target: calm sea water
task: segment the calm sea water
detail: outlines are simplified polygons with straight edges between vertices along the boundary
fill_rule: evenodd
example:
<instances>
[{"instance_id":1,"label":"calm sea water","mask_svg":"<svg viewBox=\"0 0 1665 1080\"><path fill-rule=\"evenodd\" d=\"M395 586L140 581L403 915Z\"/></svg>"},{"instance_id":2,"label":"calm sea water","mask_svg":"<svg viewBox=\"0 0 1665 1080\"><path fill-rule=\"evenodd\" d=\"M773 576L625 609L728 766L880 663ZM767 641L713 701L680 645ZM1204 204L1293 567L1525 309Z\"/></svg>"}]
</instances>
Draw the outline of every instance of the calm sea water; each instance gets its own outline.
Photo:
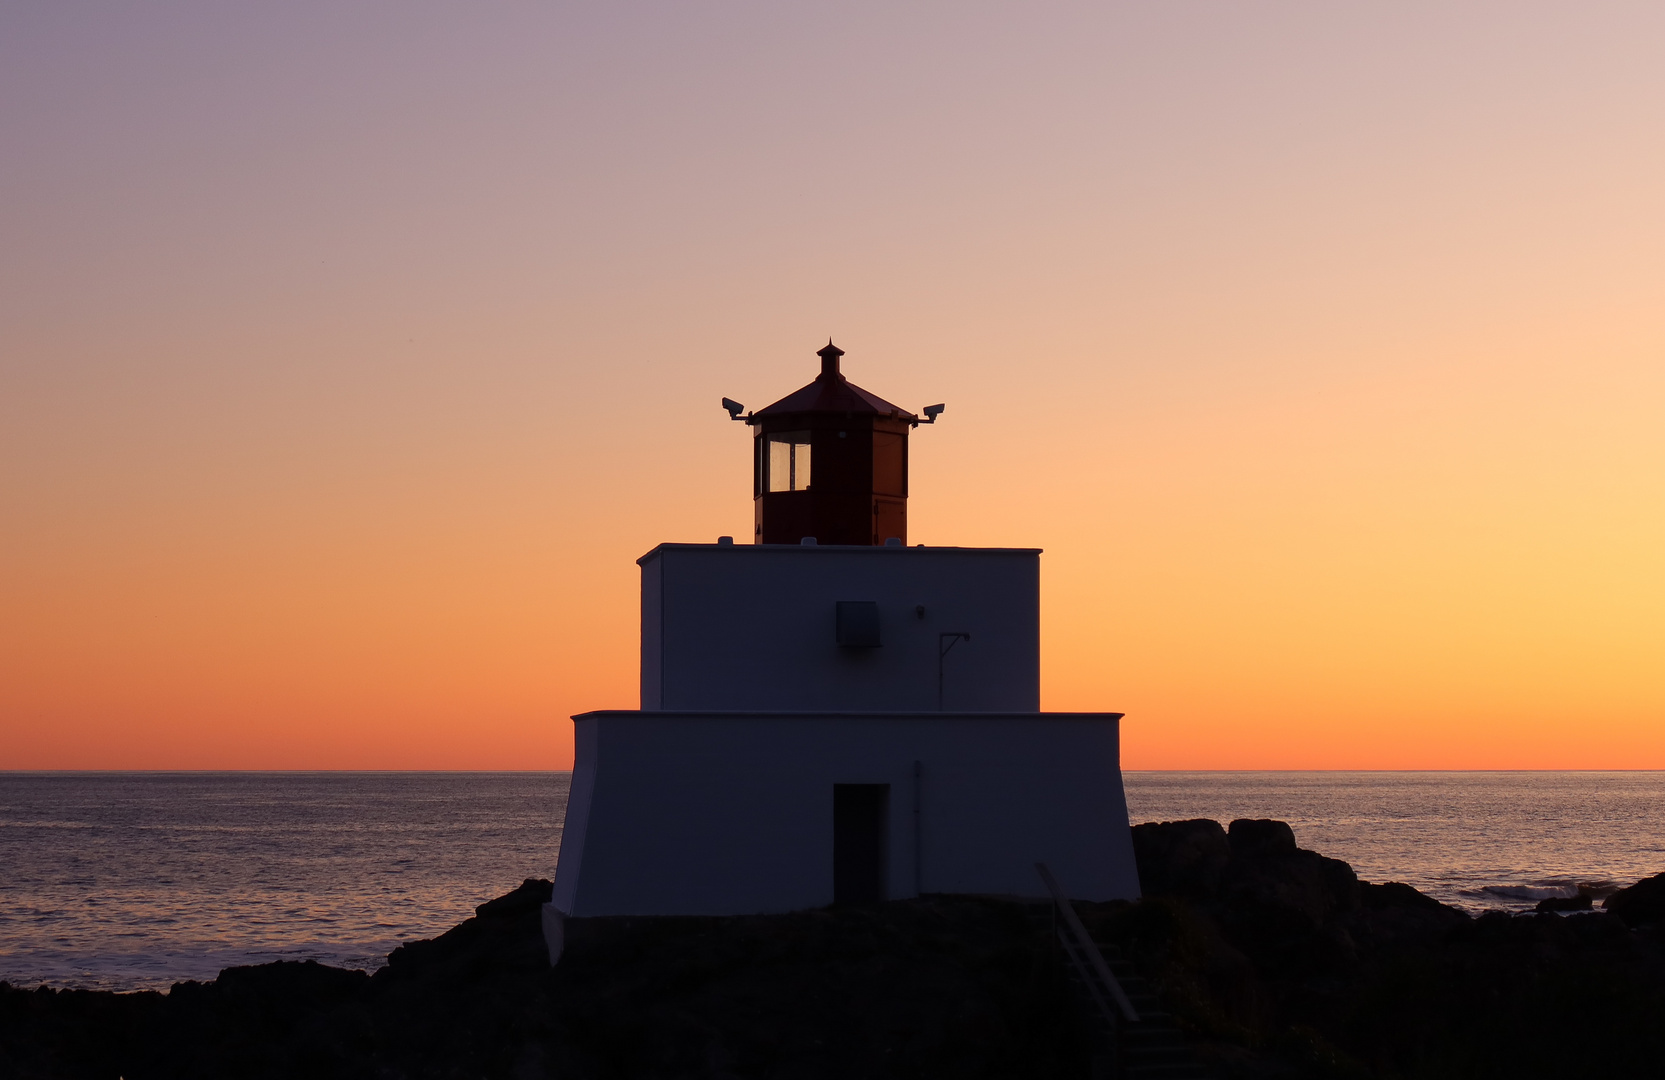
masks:
<instances>
[{"instance_id":1,"label":"calm sea water","mask_svg":"<svg viewBox=\"0 0 1665 1080\"><path fill-rule=\"evenodd\" d=\"M162 988L185 978L210 979L224 966L301 958L373 970L400 941L437 935L470 915L474 906L534 876L551 877L559 847L568 774L542 774L154 774L0 774L0 978L16 985L55 984L115 989ZM1581 883L1603 892L1665 869L1665 773L1129 773L1126 782L1132 820L1275 817L1291 822L1302 845L1348 860L1367 880L1401 880L1468 909L1528 909L1542 896L1572 894Z\"/></svg>"},{"instance_id":2,"label":"calm sea water","mask_svg":"<svg viewBox=\"0 0 1665 1080\"><path fill-rule=\"evenodd\" d=\"M0 774L0 980L112 989L165 988L178 980L212 978L224 967L283 959L312 959L371 970L401 941L436 936L473 914L473 907L533 877L553 876L570 774L208 773Z\"/></svg>"}]
</instances>

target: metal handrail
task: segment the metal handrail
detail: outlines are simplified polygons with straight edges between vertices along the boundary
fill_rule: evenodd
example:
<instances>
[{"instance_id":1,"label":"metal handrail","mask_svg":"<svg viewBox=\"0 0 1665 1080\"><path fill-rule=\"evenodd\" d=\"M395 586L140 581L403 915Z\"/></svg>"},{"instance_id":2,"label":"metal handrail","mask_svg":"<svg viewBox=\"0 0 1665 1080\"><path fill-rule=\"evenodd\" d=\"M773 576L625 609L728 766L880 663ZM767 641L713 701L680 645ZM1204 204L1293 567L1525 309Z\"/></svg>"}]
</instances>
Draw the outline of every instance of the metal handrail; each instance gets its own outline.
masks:
<instances>
[{"instance_id":1,"label":"metal handrail","mask_svg":"<svg viewBox=\"0 0 1665 1080\"><path fill-rule=\"evenodd\" d=\"M1058 930L1058 936L1072 962L1076 966L1100 1010L1113 1024L1114 1016L1088 971L1097 976L1099 984L1108 990L1121 1016L1130 1022L1139 1022L1139 1017L1120 984L1106 963L1098 947L1086 930L1073 908L1044 862L1037 862L1035 867L1052 897L1055 909L1063 916L1063 925ZM1077 953L1086 955L1087 963L1083 964Z\"/></svg>"}]
</instances>

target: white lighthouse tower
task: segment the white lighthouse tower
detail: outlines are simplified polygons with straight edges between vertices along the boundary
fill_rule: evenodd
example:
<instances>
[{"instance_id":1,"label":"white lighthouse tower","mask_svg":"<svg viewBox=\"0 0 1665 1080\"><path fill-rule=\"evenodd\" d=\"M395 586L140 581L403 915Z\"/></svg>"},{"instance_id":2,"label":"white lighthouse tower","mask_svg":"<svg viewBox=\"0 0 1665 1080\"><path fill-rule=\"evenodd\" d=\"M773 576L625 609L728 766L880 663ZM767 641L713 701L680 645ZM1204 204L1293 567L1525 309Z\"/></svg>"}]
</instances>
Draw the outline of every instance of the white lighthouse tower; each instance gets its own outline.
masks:
<instances>
[{"instance_id":1,"label":"white lighthouse tower","mask_svg":"<svg viewBox=\"0 0 1665 1080\"><path fill-rule=\"evenodd\" d=\"M1119 763L1119 714L1039 712L1039 549L906 546L908 434L943 410L933 405L923 420L851 384L840 371L841 352L828 343L819 376L808 386L755 414L723 401L754 432L754 543L662 544L641 557L641 708L576 715L576 758L550 912L558 930L559 916L759 914L943 893L1046 896L1034 865L1044 861L1069 895L1086 900L1135 899L1139 892Z\"/></svg>"}]
</instances>

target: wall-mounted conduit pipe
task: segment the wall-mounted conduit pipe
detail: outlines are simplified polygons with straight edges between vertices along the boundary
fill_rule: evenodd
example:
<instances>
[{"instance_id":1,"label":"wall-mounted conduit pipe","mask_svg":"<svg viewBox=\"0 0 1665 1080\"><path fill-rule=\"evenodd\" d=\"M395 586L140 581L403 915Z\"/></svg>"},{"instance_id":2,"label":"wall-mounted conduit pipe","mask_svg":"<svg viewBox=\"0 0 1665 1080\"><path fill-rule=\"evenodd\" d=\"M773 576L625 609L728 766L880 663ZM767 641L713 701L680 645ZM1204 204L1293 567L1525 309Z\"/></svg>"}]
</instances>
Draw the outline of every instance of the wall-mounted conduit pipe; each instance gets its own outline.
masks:
<instances>
[{"instance_id":1,"label":"wall-mounted conduit pipe","mask_svg":"<svg viewBox=\"0 0 1665 1080\"><path fill-rule=\"evenodd\" d=\"M922 877L922 762L916 759L913 763L913 850L914 892L916 896L923 895Z\"/></svg>"},{"instance_id":2,"label":"wall-mounted conduit pipe","mask_svg":"<svg viewBox=\"0 0 1665 1080\"><path fill-rule=\"evenodd\" d=\"M945 685L945 659L948 653L962 640L968 642L972 639L968 632L944 632L939 635L938 705L938 711L944 711Z\"/></svg>"}]
</instances>

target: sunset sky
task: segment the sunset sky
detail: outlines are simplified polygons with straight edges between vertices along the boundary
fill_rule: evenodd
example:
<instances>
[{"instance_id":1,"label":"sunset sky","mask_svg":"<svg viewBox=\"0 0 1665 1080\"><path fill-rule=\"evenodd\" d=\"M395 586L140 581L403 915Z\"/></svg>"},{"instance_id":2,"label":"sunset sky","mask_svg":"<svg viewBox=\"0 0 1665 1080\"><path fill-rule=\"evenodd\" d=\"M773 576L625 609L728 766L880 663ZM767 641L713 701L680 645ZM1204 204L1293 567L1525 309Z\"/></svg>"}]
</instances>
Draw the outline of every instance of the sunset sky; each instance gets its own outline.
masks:
<instances>
[{"instance_id":1,"label":"sunset sky","mask_svg":"<svg viewBox=\"0 0 1665 1080\"><path fill-rule=\"evenodd\" d=\"M910 408L945 400L943 422L914 436L910 542L1042 547L1044 708L1121 710L1128 768L1665 768L1665 6L1658 3L1220 3L400 3L21 0L0 5L0 768L568 768L572 712L637 705L637 557L659 542L751 535L749 433L718 408L722 394L758 408L809 381L830 335L853 382Z\"/></svg>"}]
</instances>

